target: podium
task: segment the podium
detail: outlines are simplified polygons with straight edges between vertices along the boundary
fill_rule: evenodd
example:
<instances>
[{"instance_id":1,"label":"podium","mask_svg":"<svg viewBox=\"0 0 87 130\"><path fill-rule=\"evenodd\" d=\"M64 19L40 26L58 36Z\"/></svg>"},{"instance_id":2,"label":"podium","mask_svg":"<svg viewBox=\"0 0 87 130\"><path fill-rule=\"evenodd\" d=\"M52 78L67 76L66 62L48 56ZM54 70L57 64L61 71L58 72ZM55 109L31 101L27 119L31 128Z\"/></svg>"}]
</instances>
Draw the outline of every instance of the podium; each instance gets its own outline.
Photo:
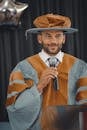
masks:
<instances>
[{"instance_id":1,"label":"podium","mask_svg":"<svg viewBox=\"0 0 87 130\"><path fill-rule=\"evenodd\" d=\"M43 109L42 110L40 117L41 126L41 130L87 130L87 107L85 106L51 106L47 107ZM11 130L11 126L10 126L9 122L0 122L0 130ZM79 114L80 112L84 113L82 115L83 123L82 125L79 119ZM82 127L80 126L83 125Z\"/></svg>"},{"instance_id":2,"label":"podium","mask_svg":"<svg viewBox=\"0 0 87 130\"><path fill-rule=\"evenodd\" d=\"M87 112L83 112L83 130L87 130Z\"/></svg>"},{"instance_id":3,"label":"podium","mask_svg":"<svg viewBox=\"0 0 87 130\"><path fill-rule=\"evenodd\" d=\"M41 125L42 129L40 130L82 130L81 127L82 129L81 125L83 125L79 123L81 123L79 118L82 118L79 116L80 112L82 112L87 111L87 107L85 106L52 106L45 108L42 110L41 119ZM83 130L87 130L87 129L83 129Z\"/></svg>"}]
</instances>

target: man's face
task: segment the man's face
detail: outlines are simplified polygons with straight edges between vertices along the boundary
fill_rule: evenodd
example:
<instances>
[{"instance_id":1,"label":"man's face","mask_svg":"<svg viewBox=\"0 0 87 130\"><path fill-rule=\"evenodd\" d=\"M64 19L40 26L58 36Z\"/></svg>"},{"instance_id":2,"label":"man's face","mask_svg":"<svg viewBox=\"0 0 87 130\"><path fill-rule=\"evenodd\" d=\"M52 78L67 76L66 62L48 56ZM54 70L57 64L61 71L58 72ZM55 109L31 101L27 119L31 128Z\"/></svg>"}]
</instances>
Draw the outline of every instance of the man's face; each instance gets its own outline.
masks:
<instances>
[{"instance_id":1,"label":"man's face","mask_svg":"<svg viewBox=\"0 0 87 130\"><path fill-rule=\"evenodd\" d=\"M42 46L44 51L50 55L55 55L56 54L61 50L62 46L65 42L65 36L62 31L46 31L42 32L42 33L38 35L38 41Z\"/></svg>"}]
</instances>

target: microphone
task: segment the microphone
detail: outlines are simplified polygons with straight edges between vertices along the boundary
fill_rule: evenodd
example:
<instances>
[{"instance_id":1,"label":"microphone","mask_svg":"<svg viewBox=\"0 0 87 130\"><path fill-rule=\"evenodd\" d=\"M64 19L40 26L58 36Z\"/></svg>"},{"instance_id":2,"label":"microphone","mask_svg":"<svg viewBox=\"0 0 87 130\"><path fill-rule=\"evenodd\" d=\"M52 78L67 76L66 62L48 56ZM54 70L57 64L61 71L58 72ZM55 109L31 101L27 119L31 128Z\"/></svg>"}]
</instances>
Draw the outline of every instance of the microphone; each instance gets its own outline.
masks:
<instances>
[{"instance_id":1,"label":"microphone","mask_svg":"<svg viewBox=\"0 0 87 130\"><path fill-rule=\"evenodd\" d=\"M56 67L57 63L58 63L58 59L55 57L53 56L48 59L49 63L49 66L52 67ZM59 89L58 80L58 78L56 76L53 80L53 86L56 91Z\"/></svg>"}]
</instances>

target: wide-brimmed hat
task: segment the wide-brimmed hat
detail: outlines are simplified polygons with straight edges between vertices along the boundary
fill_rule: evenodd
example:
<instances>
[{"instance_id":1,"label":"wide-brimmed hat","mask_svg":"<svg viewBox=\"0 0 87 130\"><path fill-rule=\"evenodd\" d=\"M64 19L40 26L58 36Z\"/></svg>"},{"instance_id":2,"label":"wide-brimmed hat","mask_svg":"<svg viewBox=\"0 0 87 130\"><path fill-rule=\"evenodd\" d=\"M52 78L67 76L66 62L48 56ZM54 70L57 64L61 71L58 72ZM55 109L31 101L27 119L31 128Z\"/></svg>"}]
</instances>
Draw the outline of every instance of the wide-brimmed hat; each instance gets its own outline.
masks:
<instances>
[{"instance_id":1,"label":"wide-brimmed hat","mask_svg":"<svg viewBox=\"0 0 87 130\"><path fill-rule=\"evenodd\" d=\"M54 14L45 14L47 15L43 15L36 18L33 23L35 27L35 28L30 29L26 30L26 33L39 33L43 31L50 30L55 30L62 31L66 33L73 33L78 31L78 29L72 28L71 27L71 22L70 18L65 16Z\"/></svg>"}]
</instances>

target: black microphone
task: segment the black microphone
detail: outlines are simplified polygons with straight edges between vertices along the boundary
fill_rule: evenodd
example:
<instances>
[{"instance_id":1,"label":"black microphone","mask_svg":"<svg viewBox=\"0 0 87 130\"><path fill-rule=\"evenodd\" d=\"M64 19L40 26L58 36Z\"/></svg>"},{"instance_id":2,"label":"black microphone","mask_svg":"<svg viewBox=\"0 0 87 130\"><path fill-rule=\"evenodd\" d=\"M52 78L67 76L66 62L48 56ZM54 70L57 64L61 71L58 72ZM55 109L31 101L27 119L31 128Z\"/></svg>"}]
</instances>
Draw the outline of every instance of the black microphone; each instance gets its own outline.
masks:
<instances>
[{"instance_id":1,"label":"black microphone","mask_svg":"<svg viewBox=\"0 0 87 130\"><path fill-rule=\"evenodd\" d=\"M58 59L55 57L53 56L48 59L49 63L49 66L52 67L56 67L57 63L58 63ZM53 85L55 86L53 86L55 90L58 90L59 88L58 82L58 78L56 76L53 80Z\"/></svg>"}]
</instances>

